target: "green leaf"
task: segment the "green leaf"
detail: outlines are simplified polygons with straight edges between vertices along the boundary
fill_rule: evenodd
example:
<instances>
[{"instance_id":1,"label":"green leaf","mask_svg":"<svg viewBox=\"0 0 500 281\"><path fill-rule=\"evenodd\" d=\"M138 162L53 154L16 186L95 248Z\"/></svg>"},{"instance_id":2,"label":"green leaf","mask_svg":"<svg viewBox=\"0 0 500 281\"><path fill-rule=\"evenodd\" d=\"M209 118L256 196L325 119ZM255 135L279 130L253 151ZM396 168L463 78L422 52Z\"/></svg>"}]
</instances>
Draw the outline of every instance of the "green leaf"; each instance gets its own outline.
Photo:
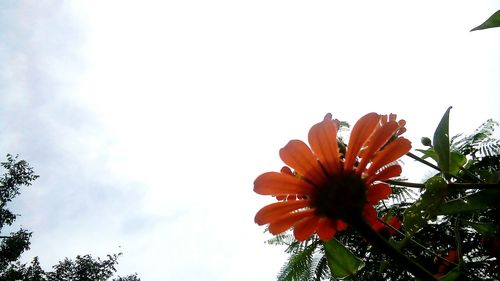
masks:
<instances>
[{"instance_id":1,"label":"green leaf","mask_svg":"<svg viewBox=\"0 0 500 281\"><path fill-rule=\"evenodd\" d=\"M429 220L434 220L436 216L437 211L442 203L444 201L448 191L446 182L441 176L435 176L425 182L425 190L420 199L416 201L413 205L406 209L404 213L404 222L405 230L408 236L411 236L415 233Z\"/></svg>"},{"instance_id":2,"label":"green leaf","mask_svg":"<svg viewBox=\"0 0 500 281\"><path fill-rule=\"evenodd\" d=\"M457 175L460 170L460 168L464 166L467 162L467 157L459 152L453 151L450 154L450 160L449 173L455 175Z\"/></svg>"},{"instance_id":3,"label":"green leaf","mask_svg":"<svg viewBox=\"0 0 500 281\"><path fill-rule=\"evenodd\" d=\"M438 165L444 175L446 179L449 179L450 165L450 151L449 128L449 114L452 107L449 107L446 111L436 129L433 138L434 149L437 155L438 159Z\"/></svg>"},{"instance_id":4,"label":"green leaf","mask_svg":"<svg viewBox=\"0 0 500 281\"><path fill-rule=\"evenodd\" d=\"M449 173L455 175L457 175L460 170L460 168L464 166L467 162L467 160L466 156L461 153L457 151L452 151L450 152L449 153ZM422 159L430 158L434 160L438 163L439 163L439 157L434 148L429 148L427 149L416 149L416 151L418 151L422 153L423 154Z\"/></svg>"},{"instance_id":5,"label":"green leaf","mask_svg":"<svg viewBox=\"0 0 500 281\"><path fill-rule=\"evenodd\" d=\"M483 235L495 235L497 231L497 227L496 224L489 223L471 222L473 221L462 220L463 225L467 225L473 228L479 233Z\"/></svg>"},{"instance_id":6,"label":"green leaf","mask_svg":"<svg viewBox=\"0 0 500 281\"><path fill-rule=\"evenodd\" d=\"M451 200L441 205L438 209L437 214L444 215L450 215L467 212L477 211L491 208L498 207L498 203L500 199L500 189L488 189L486 190L482 190L470 195L462 197L458 199Z\"/></svg>"},{"instance_id":7,"label":"green leaf","mask_svg":"<svg viewBox=\"0 0 500 281\"><path fill-rule=\"evenodd\" d=\"M455 267L445 275L440 278L439 280L442 281L450 281L459 280L457 279L461 276L461 272L459 267L457 266Z\"/></svg>"},{"instance_id":8,"label":"green leaf","mask_svg":"<svg viewBox=\"0 0 500 281\"><path fill-rule=\"evenodd\" d=\"M422 153L423 155L421 158L423 159L430 158L436 161L436 162L438 161L438 157L434 149L435 148L429 148L427 149L416 149L416 151L418 151Z\"/></svg>"},{"instance_id":9,"label":"green leaf","mask_svg":"<svg viewBox=\"0 0 500 281\"><path fill-rule=\"evenodd\" d=\"M490 28L499 27L500 27L500 10L496 12L485 21L485 22L478 26L472 29L471 31L481 30Z\"/></svg>"},{"instance_id":10,"label":"green leaf","mask_svg":"<svg viewBox=\"0 0 500 281\"><path fill-rule=\"evenodd\" d=\"M364 262L353 254L352 252L336 239L333 239L329 241L324 243L325 252L330 270L333 277L342 279L353 275L357 272L364 267Z\"/></svg>"}]
</instances>

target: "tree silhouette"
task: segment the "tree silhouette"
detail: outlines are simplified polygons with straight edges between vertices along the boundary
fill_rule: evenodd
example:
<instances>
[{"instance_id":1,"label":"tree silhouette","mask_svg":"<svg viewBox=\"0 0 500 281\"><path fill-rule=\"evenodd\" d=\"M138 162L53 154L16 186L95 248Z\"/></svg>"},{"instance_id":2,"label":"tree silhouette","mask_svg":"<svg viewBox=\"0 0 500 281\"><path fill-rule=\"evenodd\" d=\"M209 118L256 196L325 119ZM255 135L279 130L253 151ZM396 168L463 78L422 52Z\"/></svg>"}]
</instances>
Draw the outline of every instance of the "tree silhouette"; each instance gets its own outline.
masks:
<instances>
[{"instance_id":1,"label":"tree silhouette","mask_svg":"<svg viewBox=\"0 0 500 281\"><path fill-rule=\"evenodd\" d=\"M5 281L106 281L110 280L115 281L140 281L140 278L135 274L111 279L115 273L118 258L121 254L108 255L106 259L94 258L90 255L78 256L73 260L66 258L53 267L53 271L45 271L40 265L38 257L36 257L28 264L24 264L19 261L21 254L29 249L32 232L21 228L16 232L12 232L7 235L0 235L0 280ZM20 188L30 186L39 176L35 174L32 167L24 160L19 160L17 155L14 157L8 153L6 162L0 163L6 172L0 178L0 234L5 226L12 226L18 215L11 212L8 208L8 203L12 201L20 192Z\"/></svg>"}]
</instances>

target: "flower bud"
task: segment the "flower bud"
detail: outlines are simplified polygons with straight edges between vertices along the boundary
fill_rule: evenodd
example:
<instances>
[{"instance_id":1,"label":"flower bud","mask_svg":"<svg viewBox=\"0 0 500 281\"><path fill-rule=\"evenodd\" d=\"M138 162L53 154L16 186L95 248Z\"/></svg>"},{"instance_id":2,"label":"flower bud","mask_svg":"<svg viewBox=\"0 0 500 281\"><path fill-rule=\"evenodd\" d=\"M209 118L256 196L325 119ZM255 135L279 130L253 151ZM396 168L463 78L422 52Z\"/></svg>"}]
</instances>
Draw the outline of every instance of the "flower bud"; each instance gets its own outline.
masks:
<instances>
[{"instance_id":1,"label":"flower bud","mask_svg":"<svg viewBox=\"0 0 500 281\"><path fill-rule=\"evenodd\" d=\"M427 137L423 137L421 138L421 142L424 146L428 146L431 147L432 145L432 141Z\"/></svg>"}]
</instances>

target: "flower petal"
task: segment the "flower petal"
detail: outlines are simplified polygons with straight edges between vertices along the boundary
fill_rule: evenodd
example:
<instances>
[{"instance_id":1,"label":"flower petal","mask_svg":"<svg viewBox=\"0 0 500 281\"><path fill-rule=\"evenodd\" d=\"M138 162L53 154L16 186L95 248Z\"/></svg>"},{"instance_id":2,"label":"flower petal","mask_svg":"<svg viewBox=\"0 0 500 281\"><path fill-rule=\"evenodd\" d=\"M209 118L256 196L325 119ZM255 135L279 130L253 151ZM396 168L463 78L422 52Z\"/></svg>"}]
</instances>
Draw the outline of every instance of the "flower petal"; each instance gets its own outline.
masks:
<instances>
[{"instance_id":1,"label":"flower petal","mask_svg":"<svg viewBox=\"0 0 500 281\"><path fill-rule=\"evenodd\" d=\"M372 205L376 204L377 203L381 200L387 199L392 192L392 190L388 184L383 183L379 183L379 184L372 185L368 188L367 195L367 201Z\"/></svg>"},{"instance_id":2,"label":"flower petal","mask_svg":"<svg viewBox=\"0 0 500 281\"><path fill-rule=\"evenodd\" d=\"M379 121L379 115L375 113L369 113L359 119L354 126L351 133L346 154L345 159L344 169L347 171L351 171L359 151L363 145L370 136L376 127Z\"/></svg>"},{"instance_id":3,"label":"flower petal","mask_svg":"<svg viewBox=\"0 0 500 281\"><path fill-rule=\"evenodd\" d=\"M366 148L366 151L364 151L364 155L356 169L358 174L361 174L364 170L366 166L372 158L374 154L380 150L389 140L392 137L399 127L396 121L390 121L385 124L381 127L374 131L372 135L369 140L369 144Z\"/></svg>"},{"instance_id":4,"label":"flower petal","mask_svg":"<svg viewBox=\"0 0 500 281\"><path fill-rule=\"evenodd\" d=\"M317 216L310 216L304 218L294 225L294 234L295 238L299 241L304 241L308 239L315 232L320 218Z\"/></svg>"},{"instance_id":5,"label":"flower petal","mask_svg":"<svg viewBox=\"0 0 500 281\"><path fill-rule=\"evenodd\" d=\"M341 220L336 220L335 225L335 226L338 232L339 231L343 231L347 229L348 225L348 224Z\"/></svg>"},{"instance_id":6,"label":"flower petal","mask_svg":"<svg viewBox=\"0 0 500 281\"><path fill-rule=\"evenodd\" d=\"M381 170L376 174L372 175L371 177L366 180L366 184L369 185L375 181L383 181L400 175L402 171L402 169L400 165L392 165L387 167L386 167Z\"/></svg>"},{"instance_id":7,"label":"flower petal","mask_svg":"<svg viewBox=\"0 0 500 281\"><path fill-rule=\"evenodd\" d=\"M316 231L320 239L324 241L328 241L332 239L335 235L337 231L336 230L335 226L330 219L326 218L321 218L318 223L317 229Z\"/></svg>"},{"instance_id":8,"label":"flower petal","mask_svg":"<svg viewBox=\"0 0 500 281\"><path fill-rule=\"evenodd\" d=\"M378 224L382 224L378 221L377 213L373 206L366 204L363 211L363 216L365 220L370 226L374 227L380 225Z\"/></svg>"},{"instance_id":9,"label":"flower petal","mask_svg":"<svg viewBox=\"0 0 500 281\"><path fill-rule=\"evenodd\" d=\"M325 177L320 165L316 158L313 154L309 147L303 142L299 140L291 140L285 147L281 149L279 153L281 158L286 164L294 169L300 174L315 184L320 185L324 181Z\"/></svg>"},{"instance_id":10,"label":"flower petal","mask_svg":"<svg viewBox=\"0 0 500 281\"><path fill-rule=\"evenodd\" d=\"M314 210L310 209L311 210L308 210L287 214L269 224L269 229L268 227L269 232L275 235L283 232L289 229L296 223L305 217L314 216Z\"/></svg>"},{"instance_id":11,"label":"flower petal","mask_svg":"<svg viewBox=\"0 0 500 281\"><path fill-rule=\"evenodd\" d=\"M412 146L410 141L405 138L401 137L389 143L384 149L380 151L373 157L372 162L367 172L368 176L372 174L379 170L381 167L394 161L398 159L402 156L409 152Z\"/></svg>"},{"instance_id":12,"label":"flower petal","mask_svg":"<svg viewBox=\"0 0 500 281\"><path fill-rule=\"evenodd\" d=\"M325 119L325 120L313 126L310 130L308 136L308 140L314 153L329 173L333 173L339 170L340 159L339 158L337 139L337 131L338 129L334 121L330 119Z\"/></svg>"},{"instance_id":13,"label":"flower petal","mask_svg":"<svg viewBox=\"0 0 500 281\"><path fill-rule=\"evenodd\" d=\"M294 175L292 170L287 166L283 166L280 171L281 173L291 175L293 176Z\"/></svg>"},{"instance_id":14,"label":"flower petal","mask_svg":"<svg viewBox=\"0 0 500 281\"><path fill-rule=\"evenodd\" d=\"M276 195L274 196L283 195L295 194L306 195L310 195L314 187L306 182L301 180L294 176L276 172L268 172L259 176L254 182L254 191L259 194L264 195Z\"/></svg>"},{"instance_id":15,"label":"flower petal","mask_svg":"<svg viewBox=\"0 0 500 281\"><path fill-rule=\"evenodd\" d=\"M383 236L382 232L386 229L387 229L386 225L381 222L377 220L371 222L370 225L375 231L381 233Z\"/></svg>"},{"instance_id":16,"label":"flower petal","mask_svg":"<svg viewBox=\"0 0 500 281\"><path fill-rule=\"evenodd\" d=\"M310 204L309 200L292 200L290 201L278 202L268 205L264 207L258 211L255 217L255 222L260 225L263 225L272 222L286 214L299 209L309 206Z\"/></svg>"}]
</instances>

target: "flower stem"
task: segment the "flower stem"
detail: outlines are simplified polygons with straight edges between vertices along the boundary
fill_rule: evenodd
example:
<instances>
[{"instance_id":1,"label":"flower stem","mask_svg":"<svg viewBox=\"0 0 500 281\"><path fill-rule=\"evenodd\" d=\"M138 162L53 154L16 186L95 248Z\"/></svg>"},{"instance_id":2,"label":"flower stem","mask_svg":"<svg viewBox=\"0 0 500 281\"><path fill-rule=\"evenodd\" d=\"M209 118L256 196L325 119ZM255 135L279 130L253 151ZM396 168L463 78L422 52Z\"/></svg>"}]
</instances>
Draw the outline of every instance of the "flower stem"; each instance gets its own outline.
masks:
<instances>
[{"instance_id":1,"label":"flower stem","mask_svg":"<svg viewBox=\"0 0 500 281\"><path fill-rule=\"evenodd\" d=\"M419 264L412 260L397 249L391 245L378 233L374 230L366 223L364 219L360 217L359 219L355 219L348 223L352 226L370 243L395 261L399 263L416 277L421 280L438 280L429 272L423 267Z\"/></svg>"}]
</instances>

